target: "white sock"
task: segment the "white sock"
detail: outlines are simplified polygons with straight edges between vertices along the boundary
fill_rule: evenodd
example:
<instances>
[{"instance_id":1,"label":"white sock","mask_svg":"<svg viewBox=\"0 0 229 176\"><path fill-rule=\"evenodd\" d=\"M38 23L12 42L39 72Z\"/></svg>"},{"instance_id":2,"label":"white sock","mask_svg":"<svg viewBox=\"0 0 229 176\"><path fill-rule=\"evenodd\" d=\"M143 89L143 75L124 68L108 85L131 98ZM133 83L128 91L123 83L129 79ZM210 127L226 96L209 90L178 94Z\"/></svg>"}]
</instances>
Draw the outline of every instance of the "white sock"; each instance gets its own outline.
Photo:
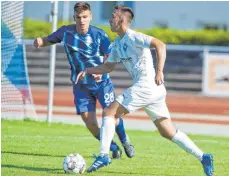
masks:
<instances>
[{"instance_id":1,"label":"white sock","mask_svg":"<svg viewBox=\"0 0 229 176\"><path fill-rule=\"evenodd\" d=\"M187 152L193 155L199 160L201 161L202 159L203 153L194 143L186 134L178 130L174 137L172 139L173 142L176 143L176 144Z\"/></svg>"},{"instance_id":2,"label":"white sock","mask_svg":"<svg viewBox=\"0 0 229 176\"><path fill-rule=\"evenodd\" d=\"M115 132L115 119L112 117L104 116L106 117L103 117L102 121L102 125L100 129L100 153L101 155L108 154L109 154L111 142L114 136Z\"/></svg>"}]
</instances>

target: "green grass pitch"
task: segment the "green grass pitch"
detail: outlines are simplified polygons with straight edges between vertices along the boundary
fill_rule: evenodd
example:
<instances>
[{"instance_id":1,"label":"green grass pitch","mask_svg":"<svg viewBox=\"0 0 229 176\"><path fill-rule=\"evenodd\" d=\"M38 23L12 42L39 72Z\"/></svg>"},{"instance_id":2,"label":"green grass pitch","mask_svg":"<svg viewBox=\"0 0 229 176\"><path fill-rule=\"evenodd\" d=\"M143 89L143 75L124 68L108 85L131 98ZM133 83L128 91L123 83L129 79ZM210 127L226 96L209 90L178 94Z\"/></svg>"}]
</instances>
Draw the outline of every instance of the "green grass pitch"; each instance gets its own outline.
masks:
<instances>
[{"instance_id":1,"label":"green grass pitch","mask_svg":"<svg viewBox=\"0 0 229 176\"><path fill-rule=\"evenodd\" d=\"M1 120L2 127L1 154L1 174L5 176L34 176L65 175L62 168L62 163L63 159L67 154L74 153L80 153L86 160L88 168L93 161L92 153L99 154L99 142L93 138L86 128L81 126L54 123L50 125L44 122L26 121L15 121ZM138 176L204 176L202 166L196 158L188 154L173 143L159 136L158 132L131 131L127 131L131 140L135 147L135 156L131 159L127 158L124 153L120 160L113 160L111 165L91 174L90 175L113 176L125 176L129 175ZM215 171L215 176L229 176L229 138L205 136L189 135L201 149L214 155ZM116 136L114 140L118 141ZM84 173L85 176L90 174Z\"/></svg>"}]
</instances>

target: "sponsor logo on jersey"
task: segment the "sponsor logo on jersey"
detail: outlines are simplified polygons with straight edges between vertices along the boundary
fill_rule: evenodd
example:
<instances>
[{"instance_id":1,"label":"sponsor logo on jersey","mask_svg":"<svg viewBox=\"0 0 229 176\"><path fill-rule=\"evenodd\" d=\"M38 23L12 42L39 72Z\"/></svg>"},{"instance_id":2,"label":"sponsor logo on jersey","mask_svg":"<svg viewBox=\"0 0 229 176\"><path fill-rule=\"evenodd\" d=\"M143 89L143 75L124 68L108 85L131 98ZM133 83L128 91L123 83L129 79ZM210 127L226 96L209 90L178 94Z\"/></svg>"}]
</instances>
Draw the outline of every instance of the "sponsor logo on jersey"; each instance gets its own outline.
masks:
<instances>
[{"instance_id":1,"label":"sponsor logo on jersey","mask_svg":"<svg viewBox=\"0 0 229 176\"><path fill-rule=\"evenodd\" d=\"M132 60L132 58L130 57L126 58L121 58L121 62L127 62Z\"/></svg>"}]
</instances>

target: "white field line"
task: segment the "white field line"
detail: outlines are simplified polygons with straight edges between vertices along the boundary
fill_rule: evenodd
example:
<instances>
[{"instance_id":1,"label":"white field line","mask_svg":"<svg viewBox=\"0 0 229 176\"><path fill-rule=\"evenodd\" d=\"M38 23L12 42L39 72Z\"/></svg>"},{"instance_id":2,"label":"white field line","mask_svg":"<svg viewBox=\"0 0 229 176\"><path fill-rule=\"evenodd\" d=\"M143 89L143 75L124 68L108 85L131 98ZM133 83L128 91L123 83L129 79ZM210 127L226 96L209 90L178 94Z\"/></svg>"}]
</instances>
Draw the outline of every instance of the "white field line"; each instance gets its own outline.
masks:
<instances>
[{"instance_id":1,"label":"white field line","mask_svg":"<svg viewBox=\"0 0 229 176\"><path fill-rule=\"evenodd\" d=\"M3 135L3 137L8 138L15 138L19 139L17 138L34 139L32 138L37 139L41 139L45 138L52 139L68 139L66 140L73 139L71 140L78 139L76 140L81 139L79 140L91 139L94 137L92 136L76 136L78 137L70 136L47 136L37 135L33 136L23 135ZM228 142L226 141L219 141L212 139L206 139L208 140L202 139L194 139L193 141L202 143L206 143L226 145L228 146L229 144L229 140ZM160 136L141 136L141 138L147 139L151 139L160 140L163 138ZM139 137L131 136L131 138L137 138Z\"/></svg>"},{"instance_id":2,"label":"white field line","mask_svg":"<svg viewBox=\"0 0 229 176\"><path fill-rule=\"evenodd\" d=\"M208 135L215 136L222 136L229 137L229 125L225 125L211 124L203 124L196 122L197 123L178 122L174 122L175 127L188 134ZM141 118L137 119L126 118L125 121L125 128L130 130L151 131L155 131L157 130L155 126L152 121L148 118L144 117L141 117L147 119L145 120L141 120ZM53 114L52 121L53 122L71 124L75 124L85 126L84 122L83 121L80 117L80 116L73 113L74 114L67 115L63 113L64 114ZM37 118L33 120L43 121L47 121L47 113L43 112L45 113L39 113ZM98 122L101 126L101 118L98 118Z\"/></svg>"},{"instance_id":3,"label":"white field line","mask_svg":"<svg viewBox=\"0 0 229 176\"><path fill-rule=\"evenodd\" d=\"M204 120L208 120L229 121L229 116L225 115L217 115L203 114L199 114L181 113L171 113L171 117L179 118L192 119ZM76 113L76 111L75 107L56 106L53 106L53 111L56 112L60 112L64 114L64 113L68 112L72 113ZM136 117L141 116L141 117L143 116L147 118L147 114L143 111L139 111L132 113L131 116ZM45 111L47 110L47 106L41 105L36 105L36 110L40 110ZM101 115L102 113L102 109L98 108L96 109L97 113L97 114Z\"/></svg>"},{"instance_id":4,"label":"white field line","mask_svg":"<svg viewBox=\"0 0 229 176\"><path fill-rule=\"evenodd\" d=\"M91 139L94 137L92 136L83 136L77 137L79 136L74 137L70 136L43 136L37 135L33 136L21 135L5 135L2 137L10 138L14 138L18 139L18 138L33 139L44 139L42 138L49 139L65 139L69 140L70 139L74 139L72 140L77 139L77 140L79 139L83 140L84 139Z\"/></svg>"}]
</instances>

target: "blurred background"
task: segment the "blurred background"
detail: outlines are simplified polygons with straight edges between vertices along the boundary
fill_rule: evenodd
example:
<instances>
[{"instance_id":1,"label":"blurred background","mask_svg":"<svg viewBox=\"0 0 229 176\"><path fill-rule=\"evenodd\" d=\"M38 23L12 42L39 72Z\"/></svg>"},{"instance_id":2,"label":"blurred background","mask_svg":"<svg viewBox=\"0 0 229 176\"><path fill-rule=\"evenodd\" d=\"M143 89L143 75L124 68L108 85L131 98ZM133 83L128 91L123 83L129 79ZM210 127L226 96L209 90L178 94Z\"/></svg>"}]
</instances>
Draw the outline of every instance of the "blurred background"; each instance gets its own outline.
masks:
<instances>
[{"instance_id":1,"label":"blurred background","mask_svg":"<svg viewBox=\"0 0 229 176\"><path fill-rule=\"evenodd\" d=\"M174 29L181 30L197 30L205 28L228 30L229 26L228 12L229 2L224 1L224 2L205 1L199 2L156 2L151 1L146 2L136 1L90 1L89 3L92 8L93 19L92 24L97 25L109 25L108 21L110 17L114 7L118 4L122 4L131 7L136 15L134 21L132 25L133 28L144 29L150 29L154 27L158 27ZM50 2L46 1L43 2L35 1L32 2L28 1L24 3L25 8L24 11L24 17L29 18L35 20L40 20L50 22L51 18L51 13L50 13L52 6ZM74 1L60 1L58 7L58 19L61 21L68 21L73 20L73 15L74 13L73 8L76 2ZM39 13L33 13L39 9Z\"/></svg>"},{"instance_id":2,"label":"blurred background","mask_svg":"<svg viewBox=\"0 0 229 176\"><path fill-rule=\"evenodd\" d=\"M200 2L164 2L118 1L93 1L89 2L91 6L93 17L92 24L105 30L112 41L117 36L110 31L108 22L114 7L118 4L123 4L132 8L135 14L135 18L132 25L133 29L158 38L167 44L167 58L164 69L165 83L167 90L167 103L174 121L177 126L183 131L188 133L199 134L229 135L229 20L228 16L229 2L214 2L210 1ZM49 84L50 62L51 51L49 47L38 49L33 48L33 39L37 37L42 37L46 36L52 32L53 12L53 3L46 1L42 2L30 1L24 1L21 21L23 28L23 32L22 36L25 56L25 69L28 74L28 86L30 101L34 105L38 120L45 120L47 116L47 106L49 98L48 88ZM72 92L72 86L70 80L70 72L67 58L62 44L58 44L56 49L55 66L53 109L53 113L52 120L60 122L83 124L79 116L75 115L75 109ZM131 85L131 78L123 66L119 63L111 74L115 87L116 94L119 94ZM153 124L148 122L146 114L141 110L126 117L126 125L128 129L155 130ZM72 23L73 9L75 2L62 1L58 3L58 22L57 27ZM156 62L155 50L152 50L152 54L155 62ZM101 117L101 110L98 104L98 116ZM2 88L7 84L2 81ZM2 70L3 75L4 75L7 71ZM7 59L6 54L2 60ZM2 43L2 48L6 44Z\"/></svg>"}]
</instances>

